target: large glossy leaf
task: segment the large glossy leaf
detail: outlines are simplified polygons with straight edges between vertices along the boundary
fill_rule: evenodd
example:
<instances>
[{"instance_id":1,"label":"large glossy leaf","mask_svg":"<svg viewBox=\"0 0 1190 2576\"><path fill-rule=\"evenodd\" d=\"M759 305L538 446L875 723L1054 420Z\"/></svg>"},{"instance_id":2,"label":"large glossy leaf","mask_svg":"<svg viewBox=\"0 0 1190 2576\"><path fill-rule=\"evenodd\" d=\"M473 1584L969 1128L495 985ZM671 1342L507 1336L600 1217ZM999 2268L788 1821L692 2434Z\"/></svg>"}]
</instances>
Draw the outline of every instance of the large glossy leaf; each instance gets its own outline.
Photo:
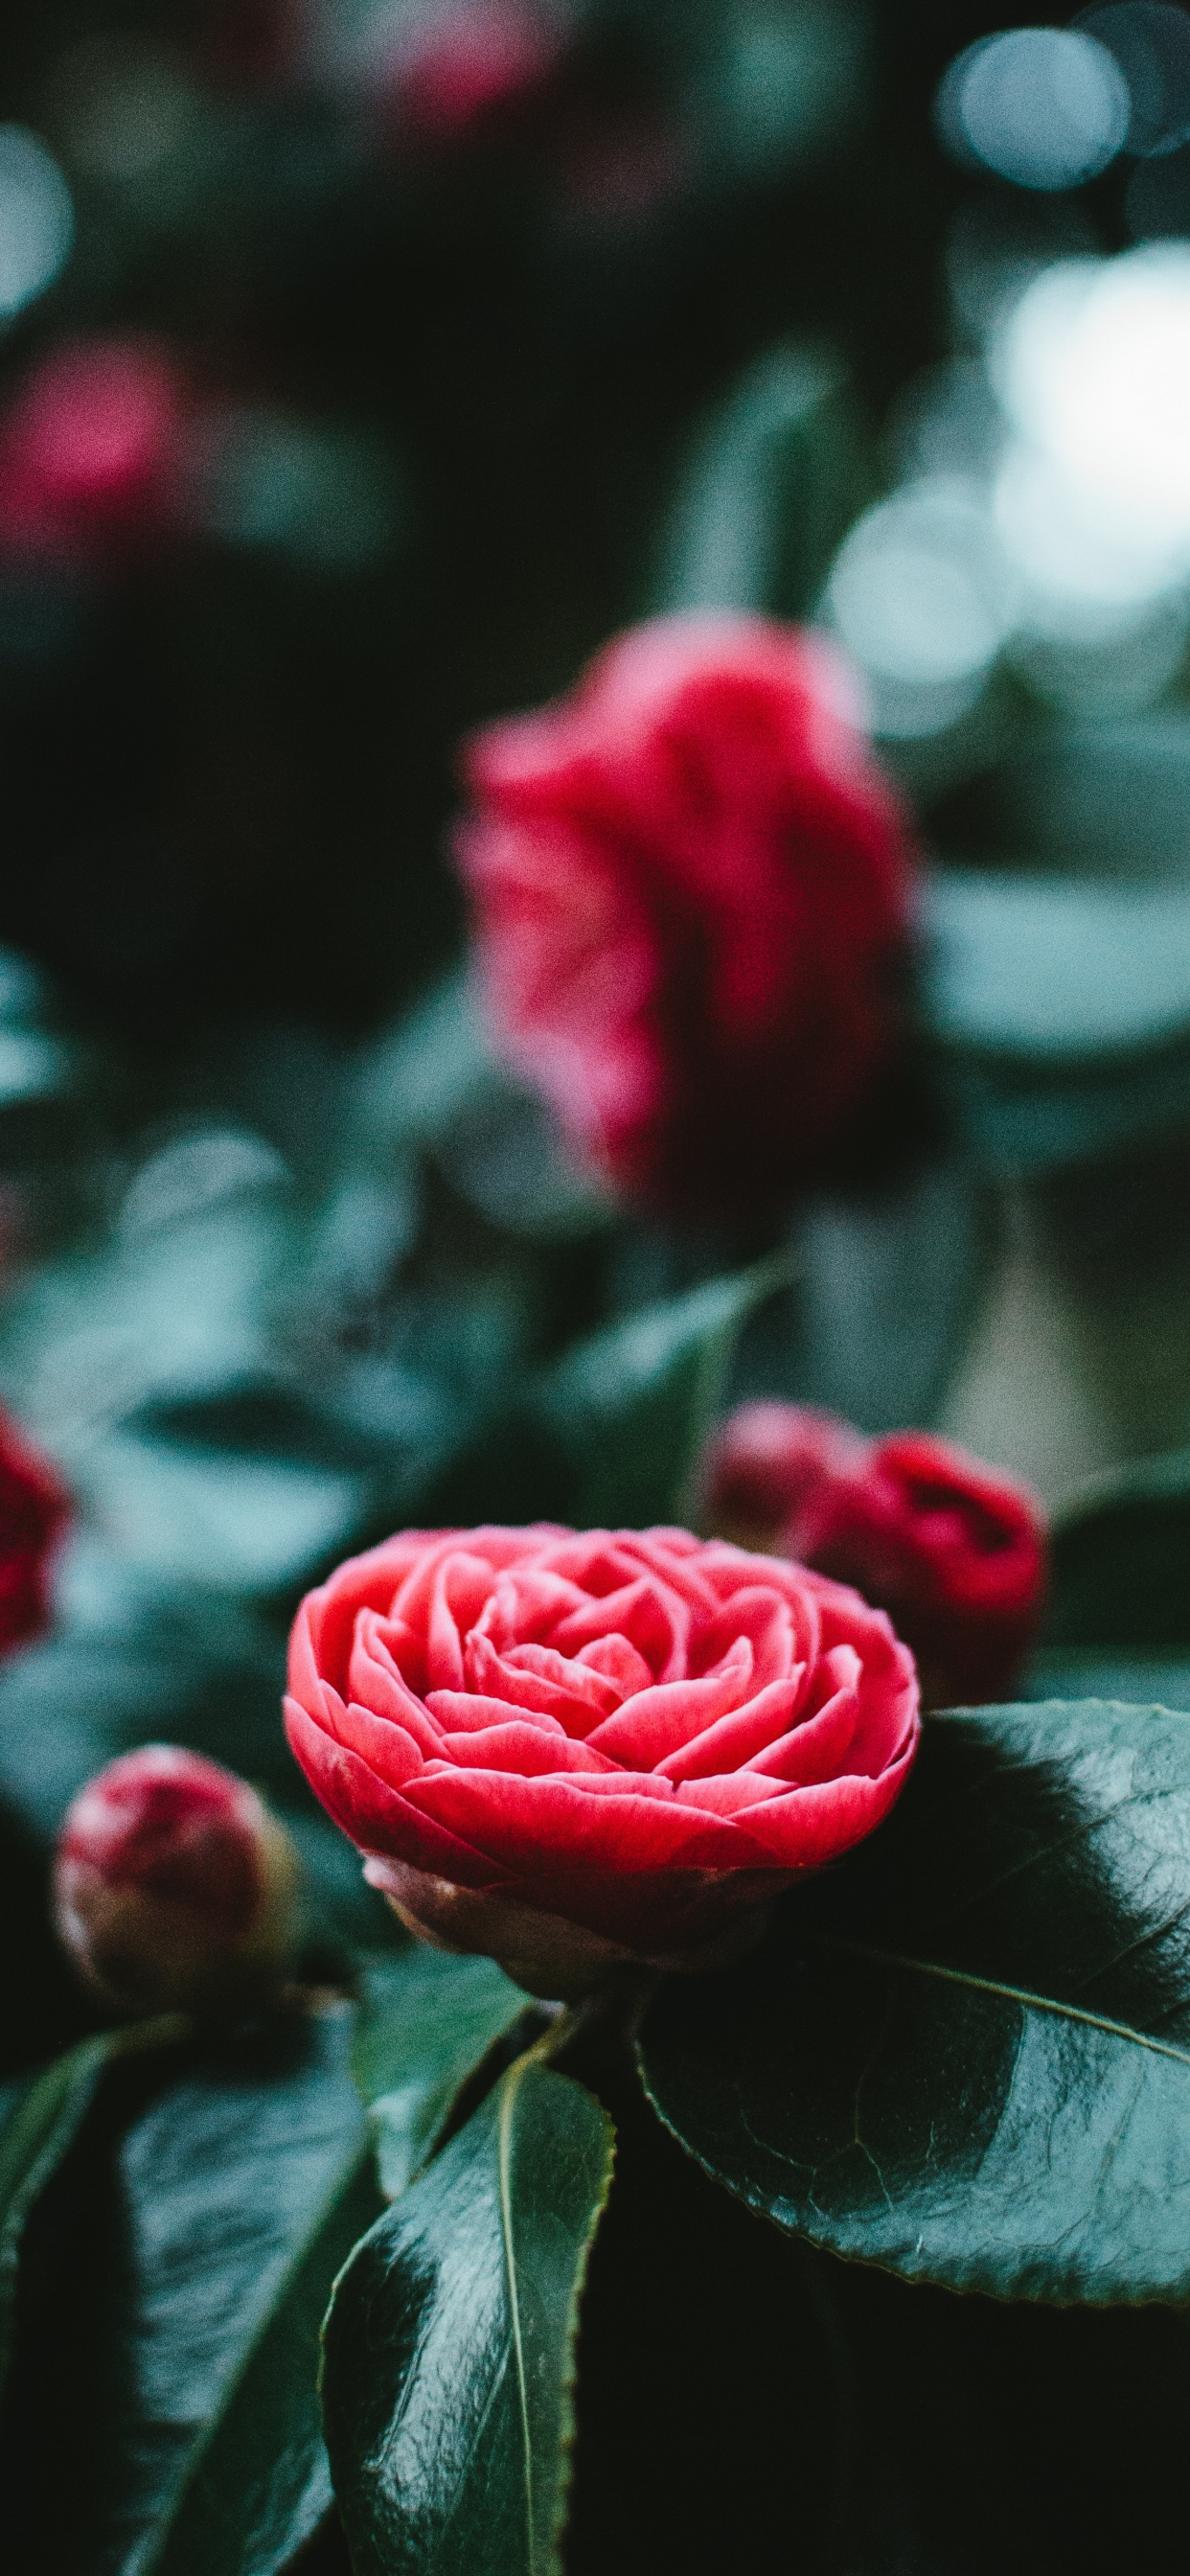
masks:
<instances>
[{"instance_id":1,"label":"large glossy leaf","mask_svg":"<svg viewBox=\"0 0 1190 2576\"><path fill-rule=\"evenodd\" d=\"M671 1300L645 1307L572 1349L537 1382L536 1416L567 1453L577 1480L573 1516L580 1524L640 1526L669 1518L689 1506L689 1485L724 1382L736 1338L746 1318L788 1282L790 1264L780 1258L708 1283Z\"/></svg>"},{"instance_id":2,"label":"large glossy leaf","mask_svg":"<svg viewBox=\"0 0 1190 2576\"><path fill-rule=\"evenodd\" d=\"M324 2400L327 2440L356 2576L553 2576L567 2493L574 2333L588 2251L611 2180L612 2125L584 2087L526 2058L509 2071L457 2137L360 2246L338 2284L327 2325Z\"/></svg>"},{"instance_id":3,"label":"large glossy leaf","mask_svg":"<svg viewBox=\"0 0 1190 2576\"><path fill-rule=\"evenodd\" d=\"M975 1711L932 1720L916 1775L891 1823L853 1860L788 1903L760 1953L732 1974L698 1986L675 1980L651 2007L641 2041L644 2078L657 2109L699 2160L752 2207L835 2252L952 2288L1063 2302L1185 2301L1190 2285L1190 1718L1093 1703Z\"/></svg>"},{"instance_id":4,"label":"large glossy leaf","mask_svg":"<svg viewBox=\"0 0 1190 2576\"><path fill-rule=\"evenodd\" d=\"M15 2564L94 2576L154 2563L191 2465L240 2374L253 2368L276 2317L283 2317L281 2375L258 2369L251 2441L230 2444L226 2528L238 2527L243 2555L228 2566L277 2567L324 2511L330 2490L318 2443L315 2383L320 2306L341 2257L380 2204L367 2159L365 2115L349 2073L350 2016L342 2009L194 2039L170 2051L109 2066L81 2135L26 2224L18 2302L18 2360L5 2430L4 2481ZM60 2478L61 2424L72 2424L72 2477ZM219 2526L219 2497L201 2495L208 2543Z\"/></svg>"},{"instance_id":5,"label":"large glossy leaf","mask_svg":"<svg viewBox=\"0 0 1190 2576\"><path fill-rule=\"evenodd\" d=\"M322 2434L318 2389L321 2327L335 2277L382 2207L371 2155L362 2149L344 2159L280 2285L277 2297L239 2373L225 2391L212 2423L192 2454L181 2488L129 2565L138 2576L250 2576L276 2576L317 2529L333 2503L330 2476Z\"/></svg>"},{"instance_id":6,"label":"large glossy leaf","mask_svg":"<svg viewBox=\"0 0 1190 2576\"><path fill-rule=\"evenodd\" d=\"M1052 1587L1046 1640L1056 1646L1190 1647L1190 1450L1146 1460L1102 1479L1058 1516L1052 1535Z\"/></svg>"},{"instance_id":7,"label":"large glossy leaf","mask_svg":"<svg viewBox=\"0 0 1190 2576\"><path fill-rule=\"evenodd\" d=\"M249 2352L224 2389L191 2457L180 2491L136 2563L145 2576L273 2576L316 2527L332 2498L317 2395L320 2329L335 2277L387 2198L395 2195L427 2152L460 2086L496 2038L524 2013L524 1996L486 1959L458 1959L413 1946L396 1957L371 1962L351 2053L356 2082L371 2111L372 2146L379 2150L380 2183L370 2147L350 2127L322 2203L314 2207Z\"/></svg>"}]
</instances>

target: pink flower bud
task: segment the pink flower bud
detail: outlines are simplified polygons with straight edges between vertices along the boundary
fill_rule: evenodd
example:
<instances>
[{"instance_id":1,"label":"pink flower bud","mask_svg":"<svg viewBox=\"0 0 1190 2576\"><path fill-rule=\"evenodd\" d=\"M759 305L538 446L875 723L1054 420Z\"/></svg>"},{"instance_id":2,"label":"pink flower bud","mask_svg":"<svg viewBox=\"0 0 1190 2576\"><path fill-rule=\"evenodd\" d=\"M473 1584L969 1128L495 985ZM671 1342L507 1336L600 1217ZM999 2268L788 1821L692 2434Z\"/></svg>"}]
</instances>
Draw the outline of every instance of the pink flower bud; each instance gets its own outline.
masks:
<instances>
[{"instance_id":1,"label":"pink flower bud","mask_svg":"<svg viewBox=\"0 0 1190 2576\"><path fill-rule=\"evenodd\" d=\"M131 339L73 339L51 350L31 371L0 425L0 547L9 553L73 560L118 551L159 532L173 515L173 484L188 399L181 370L170 352L155 340Z\"/></svg>"},{"instance_id":2,"label":"pink flower bud","mask_svg":"<svg viewBox=\"0 0 1190 2576\"><path fill-rule=\"evenodd\" d=\"M721 1427L709 1449L704 1476L704 1518L716 1533L743 1546L769 1551L778 1548L782 1532L825 1479L834 1480L866 1454L867 1443L850 1425L827 1413L767 1398L738 1406Z\"/></svg>"},{"instance_id":3,"label":"pink flower bud","mask_svg":"<svg viewBox=\"0 0 1190 2576\"><path fill-rule=\"evenodd\" d=\"M221 1766L182 1748L150 1744L114 1761L84 1787L67 1812L57 1846L53 1902L59 1932L87 1978L110 2000L128 2010L218 2009L250 2003L278 1979L288 1960L294 1935L297 1863L290 1841L251 1786Z\"/></svg>"}]
</instances>

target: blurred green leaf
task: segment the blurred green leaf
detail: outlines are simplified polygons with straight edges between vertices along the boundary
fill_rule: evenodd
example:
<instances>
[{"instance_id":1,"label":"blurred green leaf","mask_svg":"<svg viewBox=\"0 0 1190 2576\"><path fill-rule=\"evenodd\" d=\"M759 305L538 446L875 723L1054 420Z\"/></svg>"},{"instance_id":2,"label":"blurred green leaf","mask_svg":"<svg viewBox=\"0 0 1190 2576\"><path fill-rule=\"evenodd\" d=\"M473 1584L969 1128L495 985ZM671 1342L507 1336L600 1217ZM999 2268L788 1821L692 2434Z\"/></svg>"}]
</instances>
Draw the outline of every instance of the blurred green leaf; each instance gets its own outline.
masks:
<instances>
[{"instance_id":1,"label":"blurred green leaf","mask_svg":"<svg viewBox=\"0 0 1190 2576\"><path fill-rule=\"evenodd\" d=\"M21 2239L28 2213L73 2142L90 2105L111 2046L106 2034L85 2041L32 2077L6 2085L0 2093L0 2392L6 2380L11 2358L13 2319Z\"/></svg>"},{"instance_id":2,"label":"blurred green leaf","mask_svg":"<svg viewBox=\"0 0 1190 2576\"><path fill-rule=\"evenodd\" d=\"M1157 1651L1130 1651L1126 1648L1062 1646L1038 1650L1031 1660L1023 1682L1029 1698L1039 1701L1087 1699L1190 1712L1190 1651L1164 1656Z\"/></svg>"},{"instance_id":3,"label":"blurred green leaf","mask_svg":"<svg viewBox=\"0 0 1190 2576\"><path fill-rule=\"evenodd\" d=\"M326 2329L324 2409L336 2490L359 2576L556 2576L566 2506L577 2310L591 2242L611 2183L612 2124L582 2085L522 2057L458 2135L358 2248L338 2282Z\"/></svg>"},{"instance_id":4,"label":"blurred green leaf","mask_svg":"<svg viewBox=\"0 0 1190 2576\"><path fill-rule=\"evenodd\" d=\"M693 2155L752 2208L835 2253L955 2290L1095 2305L1152 2300L1183 2304L1190 2290L1190 1718L1153 1709L1054 1704L953 1713L929 1722L917 1770L893 1818L860 1853L784 1905L763 1948L727 1977L670 1981L647 2012L640 2049L649 2098Z\"/></svg>"},{"instance_id":5,"label":"blurred green leaf","mask_svg":"<svg viewBox=\"0 0 1190 2576\"><path fill-rule=\"evenodd\" d=\"M937 1044L962 1131L979 1159L1000 1173L1039 1171L1126 1151L1190 1122L1190 889L953 873L935 876L927 885L924 910L923 1007L926 1024Z\"/></svg>"},{"instance_id":6,"label":"blurred green leaf","mask_svg":"<svg viewBox=\"0 0 1190 2576\"><path fill-rule=\"evenodd\" d=\"M930 1028L944 1044L967 1053L1065 1070L1113 1057L1126 1059L1190 1041L1190 889L952 873L932 877L925 897L925 1002Z\"/></svg>"},{"instance_id":7,"label":"blurred green leaf","mask_svg":"<svg viewBox=\"0 0 1190 2576\"><path fill-rule=\"evenodd\" d=\"M879 1190L812 1200L787 1236L796 1273L789 1291L773 1297L744 1328L729 1379L731 1400L773 1395L826 1408L872 1432L931 1420L964 1342L984 1279L986 1218L971 1170L955 1158L898 1175Z\"/></svg>"},{"instance_id":8,"label":"blurred green leaf","mask_svg":"<svg viewBox=\"0 0 1190 2576\"><path fill-rule=\"evenodd\" d=\"M662 535L653 604L657 612L696 609L761 610L792 617L811 609L830 563L849 525L870 495L870 472L863 431L842 361L823 349L792 344L779 345L754 363L704 427L681 466Z\"/></svg>"},{"instance_id":9,"label":"blurred green leaf","mask_svg":"<svg viewBox=\"0 0 1190 2576\"><path fill-rule=\"evenodd\" d=\"M746 1319L789 1281L789 1258L779 1255L748 1270L700 1286L679 1297L641 1309L573 1348L539 1377L532 1399L536 1416L564 1450L576 1480L574 1516L580 1525L640 1526L678 1516L689 1505L692 1482L705 1438L719 1401L735 1341Z\"/></svg>"},{"instance_id":10,"label":"blurred green leaf","mask_svg":"<svg viewBox=\"0 0 1190 2576\"><path fill-rule=\"evenodd\" d=\"M1045 1642L1054 1647L1190 1648L1190 1451L1179 1451L1105 1475L1061 1511L1052 1530L1052 1583Z\"/></svg>"},{"instance_id":11,"label":"blurred green leaf","mask_svg":"<svg viewBox=\"0 0 1190 2576\"><path fill-rule=\"evenodd\" d=\"M1177 883L1190 875L1190 717L1183 709L1168 707L1122 721L1049 728L1019 748L980 781L976 813L980 848L997 857L1012 852L1016 866L1024 862L1086 879Z\"/></svg>"}]
</instances>

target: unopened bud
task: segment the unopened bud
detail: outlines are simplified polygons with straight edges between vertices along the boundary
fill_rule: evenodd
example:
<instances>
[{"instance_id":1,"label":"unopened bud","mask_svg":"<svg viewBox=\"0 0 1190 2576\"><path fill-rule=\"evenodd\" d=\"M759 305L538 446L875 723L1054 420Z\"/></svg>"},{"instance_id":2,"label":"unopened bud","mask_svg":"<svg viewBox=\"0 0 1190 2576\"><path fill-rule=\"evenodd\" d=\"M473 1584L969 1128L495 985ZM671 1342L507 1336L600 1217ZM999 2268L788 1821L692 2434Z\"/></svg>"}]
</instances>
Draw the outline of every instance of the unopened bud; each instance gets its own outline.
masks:
<instances>
[{"instance_id":1,"label":"unopened bud","mask_svg":"<svg viewBox=\"0 0 1190 2576\"><path fill-rule=\"evenodd\" d=\"M131 2011L224 2010L250 2005L281 1978L291 1954L296 1918L297 1860L288 1837L251 1786L218 1764L181 1748L151 1744L115 1760L86 1785L69 1808L57 1844L53 1902L58 1931L88 1980L116 2005Z\"/></svg>"}]
</instances>

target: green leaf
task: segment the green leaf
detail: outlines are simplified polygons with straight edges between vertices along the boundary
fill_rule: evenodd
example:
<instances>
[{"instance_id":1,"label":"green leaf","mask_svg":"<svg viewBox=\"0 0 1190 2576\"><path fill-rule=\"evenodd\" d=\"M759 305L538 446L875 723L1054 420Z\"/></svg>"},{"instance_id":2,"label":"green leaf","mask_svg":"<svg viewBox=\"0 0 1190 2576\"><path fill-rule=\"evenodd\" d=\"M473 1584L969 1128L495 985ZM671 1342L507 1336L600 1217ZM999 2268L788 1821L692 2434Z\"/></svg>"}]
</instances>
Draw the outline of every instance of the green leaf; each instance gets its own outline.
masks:
<instances>
[{"instance_id":1,"label":"green leaf","mask_svg":"<svg viewBox=\"0 0 1190 2576\"><path fill-rule=\"evenodd\" d=\"M1102 1477L1058 1516L1052 1532L1052 1582L1045 1642L1054 1646L1103 1646L1139 1648L1190 1648L1190 1451L1177 1451Z\"/></svg>"},{"instance_id":2,"label":"green leaf","mask_svg":"<svg viewBox=\"0 0 1190 2576\"><path fill-rule=\"evenodd\" d=\"M283 2566L331 2505L331 2489L317 2397L320 2329L335 2278L383 2204L403 2189L435 2137L460 2087L495 2039L525 2012L523 1996L488 1959L456 1958L413 1946L394 1958L371 1960L351 2051L352 2070L370 2113L381 2187L372 2153L351 2130L322 2204L313 2210L257 2337L195 2449L177 2500L136 2565L136 2576L263 2576Z\"/></svg>"},{"instance_id":3,"label":"green leaf","mask_svg":"<svg viewBox=\"0 0 1190 2576\"><path fill-rule=\"evenodd\" d=\"M0 2389L7 2377L11 2357L14 2309L21 2240L28 2214L78 2134L110 2051L106 2036L86 2040L31 2078L6 2086L0 2101L4 2120L0 2132Z\"/></svg>"},{"instance_id":4,"label":"green leaf","mask_svg":"<svg viewBox=\"0 0 1190 2576\"><path fill-rule=\"evenodd\" d=\"M1190 1041L1190 887L1134 885L955 872L932 877L926 896L927 961L925 991L930 1024L944 1042L966 1051L1065 1068L1110 1056L1129 1056Z\"/></svg>"},{"instance_id":5,"label":"green leaf","mask_svg":"<svg viewBox=\"0 0 1190 2576\"><path fill-rule=\"evenodd\" d=\"M612 2125L584 2087L524 2057L507 2074L462 2131L358 2248L337 2286L326 2328L324 2411L336 2489L357 2576L554 2576L569 2484L574 2336L587 2258L612 2175Z\"/></svg>"},{"instance_id":6,"label":"green leaf","mask_svg":"<svg viewBox=\"0 0 1190 2576\"><path fill-rule=\"evenodd\" d=\"M838 544L868 496L870 477L861 430L844 368L838 358L819 348L785 344L771 349L750 367L698 436L683 463L663 532L655 601L657 610L756 609L798 616L811 608Z\"/></svg>"},{"instance_id":7,"label":"green leaf","mask_svg":"<svg viewBox=\"0 0 1190 2576\"><path fill-rule=\"evenodd\" d=\"M1190 2287L1190 1717L1095 1703L966 1711L931 1721L916 1774L892 1820L859 1855L788 1902L760 1952L729 1976L665 1988L644 2023L640 2062L653 2105L708 2171L755 2209L833 2252L950 2288L1060 2302L1186 2301Z\"/></svg>"},{"instance_id":8,"label":"green leaf","mask_svg":"<svg viewBox=\"0 0 1190 2576\"><path fill-rule=\"evenodd\" d=\"M526 2013L526 1996L487 1957L455 1956L415 1944L394 1958L370 1962L365 1984L365 1996L353 2050L353 2071L370 2112L382 2185L388 2198L395 2199L427 2157L460 2089L494 2044Z\"/></svg>"},{"instance_id":9,"label":"green leaf","mask_svg":"<svg viewBox=\"0 0 1190 2576\"><path fill-rule=\"evenodd\" d=\"M27 2227L4 2477L12 2530L42 2535L43 2556L66 2576L107 2568L278 2569L324 2513L330 2496L316 2401L319 2318L337 2265L380 2206L361 2105L349 2070L351 2015L341 2010L204 2035L141 2062L125 2055L107 2070L85 2128ZM58 2427L72 2424L72 2478L62 2484ZM239 2387L244 2402L231 2422L227 2397Z\"/></svg>"},{"instance_id":10,"label":"green leaf","mask_svg":"<svg viewBox=\"0 0 1190 2576\"><path fill-rule=\"evenodd\" d=\"M1091 1699L1190 1712L1190 1653L1163 1655L1157 1651L1139 1652L1126 1648L1094 1647L1059 1647L1039 1650L1031 1659L1025 1678L1027 1697L1038 1701Z\"/></svg>"},{"instance_id":11,"label":"green leaf","mask_svg":"<svg viewBox=\"0 0 1190 2576\"><path fill-rule=\"evenodd\" d=\"M954 872L932 878L924 896L922 994L925 1021L942 1049L961 1126L981 1159L1002 1173L1042 1170L1122 1151L1190 1121L1190 888L1179 884L1135 884Z\"/></svg>"},{"instance_id":12,"label":"green leaf","mask_svg":"<svg viewBox=\"0 0 1190 2576\"><path fill-rule=\"evenodd\" d=\"M914 1169L878 1192L816 1199L806 1208L792 1237L798 1273L788 1293L773 1298L742 1336L731 1371L730 1399L777 1396L831 1410L871 1432L932 1419L968 1332L984 1278L985 1226L980 1200L969 1169L953 1160Z\"/></svg>"},{"instance_id":13,"label":"green leaf","mask_svg":"<svg viewBox=\"0 0 1190 2576\"><path fill-rule=\"evenodd\" d=\"M1104 1072L1056 1080L1006 1064L968 1062L944 1067L944 1077L958 1131L974 1160L997 1180L1010 1180L1120 1157L1183 1131L1190 1123L1190 1053L1180 1046L1146 1060L1114 1060Z\"/></svg>"},{"instance_id":14,"label":"green leaf","mask_svg":"<svg viewBox=\"0 0 1190 2576\"><path fill-rule=\"evenodd\" d=\"M320 2332L334 2280L382 2206L372 2158L365 2147L345 2156L279 2286L278 2294L240 2371L226 2389L219 2410L192 2453L182 2485L165 2517L128 2564L128 2576L275 2576L313 2534L333 2503L318 2397Z\"/></svg>"},{"instance_id":15,"label":"green leaf","mask_svg":"<svg viewBox=\"0 0 1190 2576\"><path fill-rule=\"evenodd\" d=\"M1085 877L1174 881L1190 872L1190 717L1181 709L1168 707L1122 721L1048 728L1013 752L981 781L977 807L980 847L991 855L1012 851L1032 864Z\"/></svg>"},{"instance_id":16,"label":"green leaf","mask_svg":"<svg viewBox=\"0 0 1190 2576\"><path fill-rule=\"evenodd\" d=\"M689 1508L691 1481L718 1402L736 1339L746 1318L788 1283L789 1262L781 1257L637 1311L572 1349L536 1382L536 1416L568 1454L577 1479L574 1518L585 1525L644 1526Z\"/></svg>"}]
</instances>

